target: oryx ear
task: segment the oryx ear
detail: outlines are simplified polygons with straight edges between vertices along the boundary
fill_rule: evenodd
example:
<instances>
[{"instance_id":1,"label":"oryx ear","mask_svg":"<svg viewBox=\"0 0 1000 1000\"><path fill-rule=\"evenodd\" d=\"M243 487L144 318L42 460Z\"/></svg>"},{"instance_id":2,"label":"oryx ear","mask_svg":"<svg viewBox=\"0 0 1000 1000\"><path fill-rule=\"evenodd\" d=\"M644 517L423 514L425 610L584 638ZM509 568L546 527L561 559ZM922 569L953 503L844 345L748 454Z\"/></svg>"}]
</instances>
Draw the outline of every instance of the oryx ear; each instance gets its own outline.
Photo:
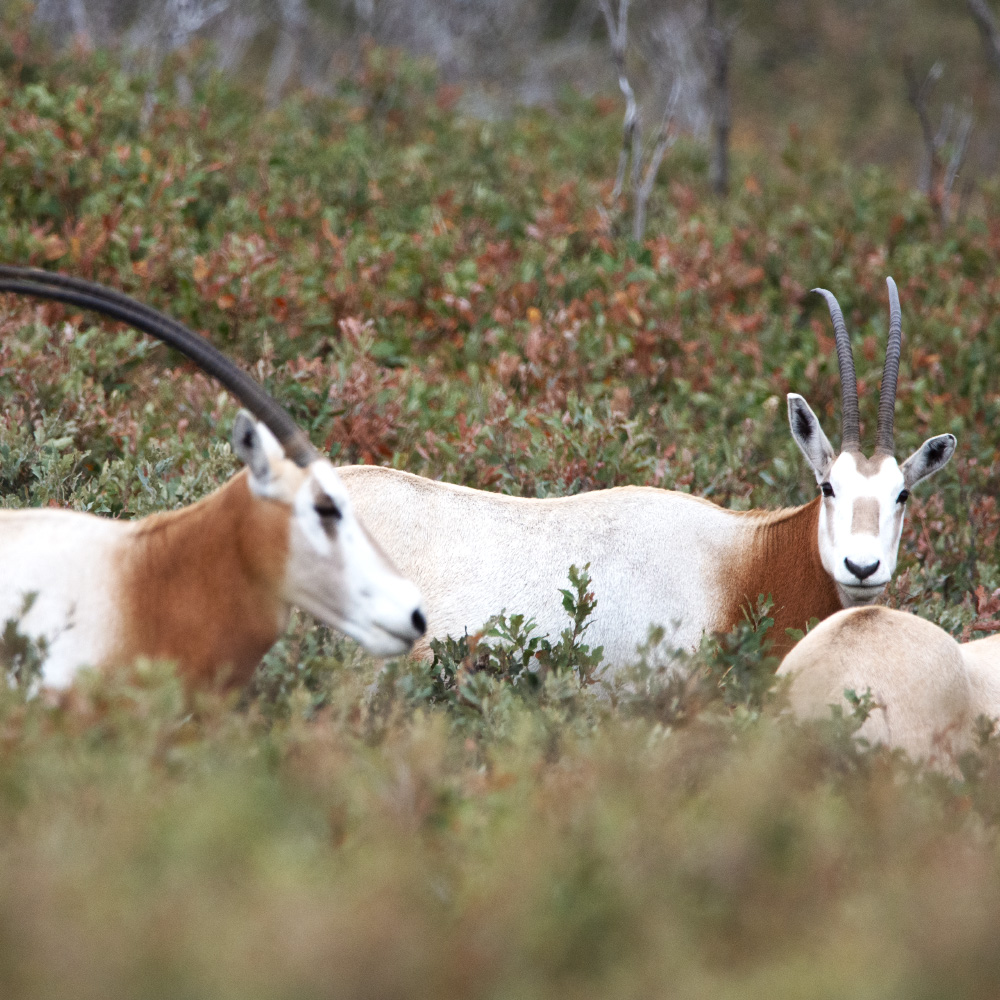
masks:
<instances>
[{"instance_id":1,"label":"oryx ear","mask_svg":"<svg viewBox=\"0 0 1000 1000\"><path fill-rule=\"evenodd\" d=\"M234 452L249 469L254 479L260 483L266 483L271 477L271 467L262 435L253 416L247 410L240 410L234 424L232 436L232 447Z\"/></svg>"},{"instance_id":2,"label":"oryx ear","mask_svg":"<svg viewBox=\"0 0 1000 1000\"><path fill-rule=\"evenodd\" d=\"M835 460L835 453L818 420L806 401L801 395L790 392L787 396L789 421L793 437L815 473L818 482L825 481Z\"/></svg>"},{"instance_id":3,"label":"oryx ear","mask_svg":"<svg viewBox=\"0 0 1000 1000\"><path fill-rule=\"evenodd\" d=\"M951 458L957 445L957 438L951 434L942 434L928 439L910 456L905 460L901 467L906 487L909 488L941 469Z\"/></svg>"}]
</instances>

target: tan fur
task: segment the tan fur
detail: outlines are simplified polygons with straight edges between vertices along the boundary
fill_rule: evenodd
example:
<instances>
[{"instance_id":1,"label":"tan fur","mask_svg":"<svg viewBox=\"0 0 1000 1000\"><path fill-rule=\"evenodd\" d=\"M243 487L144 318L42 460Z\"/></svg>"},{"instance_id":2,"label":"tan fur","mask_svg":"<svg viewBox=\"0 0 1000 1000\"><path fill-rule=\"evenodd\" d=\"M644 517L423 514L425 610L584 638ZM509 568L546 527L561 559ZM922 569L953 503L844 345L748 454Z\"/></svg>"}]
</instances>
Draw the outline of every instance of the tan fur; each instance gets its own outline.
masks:
<instances>
[{"instance_id":1,"label":"tan fur","mask_svg":"<svg viewBox=\"0 0 1000 1000\"><path fill-rule=\"evenodd\" d=\"M878 475L887 456L876 453L869 459L864 454L859 451L852 451L858 473L867 478L872 478Z\"/></svg>"},{"instance_id":2,"label":"tan fur","mask_svg":"<svg viewBox=\"0 0 1000 1000\"><path fill-rule=\"evenodd\" d=\"M818 523L821 497L802 507L772 512L749 511L741 516L753 520L755 529L743 543L741 554L719 570L718 585L722 596L718 629L726 631L742 620L744 609L756 607L758 595L770 595L774 602L771 613L775 621L771 633L774 653L782 657L796 641L787 635L786 628L804 630L812 617L822 619L843 608L835 583L822 567L818 543Z\"/></svg>"},{"instance_id":3,"label":"tan fur","mask_svg":"<svg viewBox=\"0 0 1000 1000\"><path fill-rule=\"evenodd\" d=\"M877 535L879 530L879 515L880 511L878 498L870 497L855 499L852 510L852 521L851 528L852 534L866 534Z\"/></svg>"},{"instance_id":4,"label":"tan fur","mask_svg":"<svg viewBox=\"0 0 1000 1000\"><path fill-rule=\"evenodd\" d=\"M972 689L959 644L938 626L916 616L879 606L842 610L819 624L784 658L777 675L792 677L789 692L791 708L800 719L828 716L830 704L848 706L843 692L849 689L860 695L869 690L877 705L857 734L870 742L905 750L913 759L924 760L946 772L955 773L955 757L970 745L972 721L976 715Z\"/></svg>"},{"instance_id":5,"label":"tan fur","mask_svg":"<svg viewBox=\"0 0 1000 1000\"><path fill-rule=\"evenodd\" d=\"M246 683L260 659L284 629L287 613L280 594L288 555L291 508L283 502L257 497L250 491L246 469L204 500L178 511L153 515L137 523L131 544L123 550L120 567L122 621L127 624L112 658L126 664L141 655L175 660L188 686L236 686Z\"/></svg>"}]
</instances>

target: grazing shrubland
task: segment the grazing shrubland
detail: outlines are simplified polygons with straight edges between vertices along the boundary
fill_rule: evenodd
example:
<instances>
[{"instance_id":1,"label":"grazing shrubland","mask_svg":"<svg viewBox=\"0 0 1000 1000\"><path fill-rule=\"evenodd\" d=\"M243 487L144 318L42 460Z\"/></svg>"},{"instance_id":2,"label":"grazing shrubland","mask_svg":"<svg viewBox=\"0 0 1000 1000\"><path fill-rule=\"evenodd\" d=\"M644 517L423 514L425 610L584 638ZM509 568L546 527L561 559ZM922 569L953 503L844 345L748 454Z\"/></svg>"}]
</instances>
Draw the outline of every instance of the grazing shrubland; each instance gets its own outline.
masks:
<instances>
[{"instance_id":1,"label":"grazing shrubland","mask_svg":"<svg viewBox=\"0 0 1000 1000\"><path fill-rule=\"evenodd\" d=\"M584 567L567 568L567 633L543 645L513 607L483 634L439 645L433 664L400 659L382 669L350 643L296 619L240 700L184 699L168 665L143 663L127 674L85 678L61 697L24 698L39 657L10 621L0 632L0 660L21 682L0 688L0 993L5 996L264 997L995 996L1000 978L1000 743L986 719L957 781L851 739L871 701L856 691L854 712L800 727L786 718L772 676L767 595L731 635L712 637L672 675L638 653L634 670L608 683L586 635L593 608ZM559 108L488 123L461 118L427 67L374 48L332 99L297 93L276 107L188 64L195 99L180 107L165 88L140 127L148 81L128 77L110 55L55 55L11 22L0 33L0 258L68 271L120 287L205 333L258 376L334 459L382 463L479 487L541 497L634 482L693 492L734 508L802 503L816 490L786 427L784 393L803 392L833 433L840 405L832 332L814 284L837 292L854 335L864 424L872 435L887 318L884 276L895 276L904 306L904 347L896 413L897 450L905 455L930 433L955 432L960 448L946 471L914 492L889 603L929 616L953 633L976 637L1000 615L998 426L1000 422L1000 205L986 189L982 213L943 234L928 204L884 172L848 170L817 155L793 133L782 149L740 158L730 201L709 197L704 150L678 142L650 203L649 239L635 245L610 197L621 119L615 102L565 97ZM127 518L203 497L236 467L226 440L236 406L217 386L150 340L60 307L6 297L0 305L0 506L59 505Z\"/></svg>"}]
</instances>

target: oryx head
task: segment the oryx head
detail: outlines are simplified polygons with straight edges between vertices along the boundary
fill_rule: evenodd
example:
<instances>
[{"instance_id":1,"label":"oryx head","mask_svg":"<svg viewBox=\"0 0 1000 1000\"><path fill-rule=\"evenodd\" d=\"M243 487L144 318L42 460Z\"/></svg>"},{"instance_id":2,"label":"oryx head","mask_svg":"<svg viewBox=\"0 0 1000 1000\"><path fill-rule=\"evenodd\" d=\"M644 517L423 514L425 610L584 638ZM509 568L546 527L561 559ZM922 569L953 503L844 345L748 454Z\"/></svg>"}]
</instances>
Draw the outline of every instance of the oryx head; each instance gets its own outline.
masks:
<instances>
[{"instance_id":1,"label":"oryx head","mask_svg":"<svg viewBox=\"0 0 1000 1000\"><path fill-rule=\"evenodd\" d=\"M178 322L116 290L78 278L32 269L0 265L0 289L76 305L126 322L176 348L229 389L253 414L243 411L237 419L233 437L234 452L248 465L250 490L257 497L287 505L290 519L284 598L352 637L377 657L405 653L426 629L417 588L397 571L354 515L347 492L330 462L316 450L288 414L263 388L205 340Z\"/></svg>"},{"instance_id":2,"label":"oryx head","mask_svg":"<svg viewBox=\"0 0 1000 1000\"><path fill-rule=\"evenodd\" d=\"M834 578L844 606L870 603L879 595L895 571L906 501L913 486L945 465L955 450L956 438L949 433L929 438L899 466L893 454L893 421L901 342L901 311L895 282L888 277L890 324L880 395L875 453L869 459L861 452L856 378L849 336L836 298L827 289L813 289L826 298L835 329L842 394L842 451L837 456L810 407L801 395L788 393L788 409L792 434L813 469L822 494L819 522L819 550L824 568Z\"/></svg>"},{"instance_id":3,"label":"oryx head","mask_svg":"<svg viewBox=\"0 0 1000 1000\"><path fill-rule=\"evenodd\" d=\"M424 633L426 625L417 588L397 571L354 514L348 493L333 465L310 446L294 461L267 427L244 410L237 415L232 438L234 452L247 466L251 492L259 497L287 505L290 509L289 544L283 595L287 603L304 609L322 622L349 635L377 657L403 654Z\"/></svg>"}]
</instances>

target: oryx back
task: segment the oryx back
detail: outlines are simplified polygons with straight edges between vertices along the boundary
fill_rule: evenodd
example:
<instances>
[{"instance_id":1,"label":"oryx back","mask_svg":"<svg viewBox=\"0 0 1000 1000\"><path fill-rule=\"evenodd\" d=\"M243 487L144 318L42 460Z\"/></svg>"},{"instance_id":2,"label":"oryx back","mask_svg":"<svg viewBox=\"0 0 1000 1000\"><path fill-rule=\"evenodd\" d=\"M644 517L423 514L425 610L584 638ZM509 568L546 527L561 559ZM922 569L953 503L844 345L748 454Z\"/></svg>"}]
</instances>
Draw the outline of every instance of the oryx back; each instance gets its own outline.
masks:
<instances>
[{"instance_id":1,"label":"oryx back","mask_svg":"<svg viewBox=\"0 0 1000 1000\"><path fill-rule=\"evenodd\" d=\"M497 612L522 613L534 619L540 633L556 638L569 623L561 598L571 564L582 569L587 563L597 605L585 642L604 647L605 661L613 666L630 662L653 625L666 629L666 646L681 650L696 646L703 631L722 626L729 615L727 582L718 569L733 555L745 534L739 516L690 495L644 487L624 487L559 498L525 499L470 489L379 467L356 466L339 469L357 511L380 544L426 596L429 638L475 632Z\"/></svg>"},{"instance_id":2,"label":"oryx back","mask_svg":"<svg viewBox=\"0 0 1000 1000\"><path fill-rule=\"evenodd\" d=\"M70 511L46 510L0 511L0 627L8 620L17 620L20 633L45 644L49 652L43 666L43 683L59 687L67 685L79 665L102 665L119 640L120 615L116 599L116 570L129 524ZM21 615L27 595L33 595L28 613Z\"/></svg>"}]
</instances>

